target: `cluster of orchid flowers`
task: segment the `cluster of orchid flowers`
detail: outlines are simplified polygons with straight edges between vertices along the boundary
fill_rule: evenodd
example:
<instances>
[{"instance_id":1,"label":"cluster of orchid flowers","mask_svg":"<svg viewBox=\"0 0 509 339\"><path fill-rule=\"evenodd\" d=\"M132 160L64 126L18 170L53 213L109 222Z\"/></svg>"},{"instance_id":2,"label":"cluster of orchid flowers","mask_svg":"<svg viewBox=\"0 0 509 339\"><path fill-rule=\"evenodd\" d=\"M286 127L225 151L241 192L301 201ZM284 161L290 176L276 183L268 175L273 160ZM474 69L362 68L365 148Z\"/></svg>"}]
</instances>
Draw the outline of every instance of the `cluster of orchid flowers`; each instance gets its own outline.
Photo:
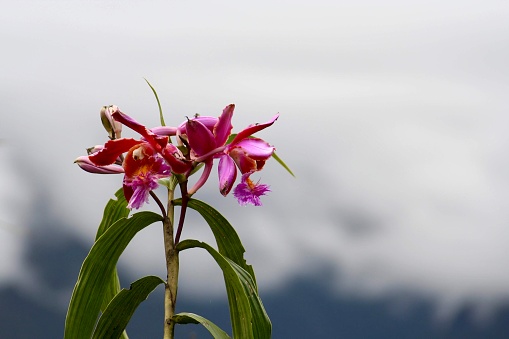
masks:
<instances>
[{"instance_id":1,"label":"cluster of orchid flowers","mask_svg":"<svg viewBox=\"0 0 509 339\"><path fill-rule=\"evenodd\" d=\"M253 182L250 177L253 173L261 170L267 159L273 155L275 148L263 140L251 135L270 126L277 120L278 114L265 123L251 125L235 135L231 133L233 127L231 123L235 106L231 104L226 106L219 117L199 116L187 120L177 127L161 126L149 129L121 111L117 106L104 106L101 111L101 119L110 139L105 144L88 149L88 155L79 157L74 161L84 170L92 173L109 174L124 173L123 190L130 209L139 209L144 203L148 203L150 192L157 188L160 180L174 175L178 176L180 182L186 181L199 165L203 165L202 174L191 189L187 190L187 196L191 196L204 185L211 173L214 159L219 159L218 169L220 193L225 196L230 192L236 180L238 168L241 174L240 183L235 187L233 194L241 205L252 204L256 206L261 205L260 197L270 191L267 185ZM123 124L141 135L140 140L120 137ZM172 143L171 137L176 137L176 144Z\"/></svg>"}]
</instances>

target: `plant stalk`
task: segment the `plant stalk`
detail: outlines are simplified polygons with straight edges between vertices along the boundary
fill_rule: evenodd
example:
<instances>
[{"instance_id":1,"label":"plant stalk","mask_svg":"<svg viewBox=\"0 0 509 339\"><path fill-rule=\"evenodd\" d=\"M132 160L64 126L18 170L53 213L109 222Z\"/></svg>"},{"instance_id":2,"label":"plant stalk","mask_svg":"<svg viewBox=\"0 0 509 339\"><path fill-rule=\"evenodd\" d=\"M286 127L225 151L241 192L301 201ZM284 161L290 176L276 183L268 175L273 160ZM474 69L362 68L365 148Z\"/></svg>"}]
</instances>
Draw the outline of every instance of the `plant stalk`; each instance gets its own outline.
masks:
<instances>
[{"instance_id":1,"label":"plant stalk","mask_svg":"<svg viewBox=\"0 0 509 339\"><path fill-rule=\"evenodd\" d=\"M165 290L164 307L165 311L164 334L164 339L174 339L174 330L175 324L172 317L175 315L175 310L178 284L179 260L174 239L174 206L172 202L174 198L174 190L169 188L168 195L167 214L163 222L164 243L167 269L167 280L165 286Z\"/></svg>"}]
</instances>

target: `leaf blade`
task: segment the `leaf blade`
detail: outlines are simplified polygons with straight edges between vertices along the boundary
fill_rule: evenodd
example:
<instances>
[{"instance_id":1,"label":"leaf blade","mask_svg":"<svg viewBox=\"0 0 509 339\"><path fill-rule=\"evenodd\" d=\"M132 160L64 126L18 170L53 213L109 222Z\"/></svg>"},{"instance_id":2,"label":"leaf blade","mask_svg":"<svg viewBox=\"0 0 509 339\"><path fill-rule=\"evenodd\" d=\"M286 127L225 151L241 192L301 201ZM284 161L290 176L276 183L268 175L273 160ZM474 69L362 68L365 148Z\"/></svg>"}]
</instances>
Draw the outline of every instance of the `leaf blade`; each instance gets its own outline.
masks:
<instances>
[{"instance_id":1,"label":"leaf blade","mask_svg":"<svg viewBox=\"0 0 509 339\"><path fill-rule=\"evenodd\" d=\"M161 126L166 126L165 123L163 114L161 105L157 93L154 88L146 78L143 79L147 82L153 93L154 94L158 105L160 118Z\"/></svg>"},{"instance_id":2,"label":"leaf blade","mask_svg":"<svg viewBox=\"0 0 509 339\"><path fill-rule=\"evenodd\" d=\"M129 289L122 289L111 301L99 319L98 323L94 332L93 339L112 338L119 338L124 330L139 304L148 298L148 295L158 286L165 283L162 279L156 276L146 276L132 283Z\"/></svg>"},{"instance_id":3,"label":"leaf blade","mask_svg":"<svg viewBox=\"0 0 509 339\"><path fill-rule=\"evenodd\" d=\"M264 309L256 289L256 284L248 272L238 265L232 260L224 256L208 244L194 240L189 239L181 242L177 245L177 250L181 251L186 249L199 247L206 250L216 261L222 270L225 280L229 300L233 335L234 338L250 339L261 339L270 338L272 327L271 323Z\"/></svg>"},{"instance_id":4,"label":"leaf blade","mask_svg":"<svg viewBox=\"0 0 509 339\"><path fill-rule=\"evenodd\" d=\"M274 152L272 155L272 156L283 168L287 170L288 173L294 177L295 177L294 173L291 170L281 158Z\"/></svg>"},{"instance_id":5,"label":"leaf blade","mask_svg":"<svg viewBox=\"0 0 509 339\"><path fill-rule=\"evenodd\" d=\"M182 324L195 323L195 324L199 323L203 325L210 333L215 339L231 339L229 335L211 321L203 317L193 313L182 312L175 315L172 319L177 323Z\"/></svg>"},{"instance_id":6,"label":"leaf blade","mask_svg":"<svg viewBox=\"0 0 509 339\"><path fill-rule=\"evenodd\" d=\"M73 291L66 318L64 334L64 338L69 339L81 339L90 338L94 328L102 304L107 291L107 283L115 269L118 259L134 235L147 226L157 221L162 221L162 217L156 213L145 211L134 214L130 219L122 218L109 227L96 241L84 261L79 274L78 279Z\"/></svg>"}]
</instances>

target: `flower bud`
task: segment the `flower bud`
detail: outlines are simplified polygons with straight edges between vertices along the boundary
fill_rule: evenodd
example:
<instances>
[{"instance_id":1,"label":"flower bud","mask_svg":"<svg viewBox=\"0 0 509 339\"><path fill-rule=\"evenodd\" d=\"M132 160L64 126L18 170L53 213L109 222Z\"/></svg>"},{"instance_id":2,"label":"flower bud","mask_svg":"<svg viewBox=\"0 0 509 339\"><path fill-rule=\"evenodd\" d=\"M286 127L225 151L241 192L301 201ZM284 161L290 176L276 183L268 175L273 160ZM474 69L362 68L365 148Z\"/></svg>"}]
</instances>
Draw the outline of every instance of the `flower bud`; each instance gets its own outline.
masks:
<instances>
[{"instance_id":1,"label":"flower bud","mask_svg":"<svg viewBox=\"0 0 509 339\"><path fill-rule=\"evenodd\" d=\"M114 120L112 116L113 113L118 110L118 107L114 105L108 106L103 106L100 112L101 121L105 129L108 133L110 139L117 139L121 137L122 124L119 122Z\"/></svg>"}]
</instances>

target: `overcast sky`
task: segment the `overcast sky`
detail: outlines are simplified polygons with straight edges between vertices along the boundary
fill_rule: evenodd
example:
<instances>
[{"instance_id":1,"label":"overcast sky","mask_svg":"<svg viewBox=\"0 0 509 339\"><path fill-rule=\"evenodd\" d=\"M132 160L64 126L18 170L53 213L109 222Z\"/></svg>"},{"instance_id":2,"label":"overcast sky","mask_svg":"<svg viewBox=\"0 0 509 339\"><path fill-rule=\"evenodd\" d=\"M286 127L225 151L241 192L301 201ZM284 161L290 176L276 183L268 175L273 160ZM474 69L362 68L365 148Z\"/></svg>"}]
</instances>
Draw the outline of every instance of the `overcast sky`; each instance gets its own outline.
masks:
<instances>
[{"instance_id":1,"label":"overcast sky","mask_svg":"<svg viewBox=\"0 0 509 339\"><path fill-rule=\"evenodd\" d=\"M262 208L239 207L232 196L224 198L218 193L216 174L198 196L223 212L240 233L262 289L277 289L296 276L330 270L335 291L374 297L401 291L436 301L437 309L444 314L467 302L477 305L480 315L509 300L509 160L508 106L509 80L509 3L505 1L273 1L244 2L230 1L1 1L0 24L0 117L0 284L26 278L20 255L34 226L34 205L43 206L49 213L66 221L66 232L73 232L91 245L105 203L121 185L121 176L90 175L72 163L86 148L106 141L98 115L101 105L114 104L148 126L158 125L157 105L143 77L147 78L159 92L167 124L176 125L195 113L218 116L227 104L235 102L234 128L238 130L254 122L264 122L279 111L280 120L259 135L272 144L296 174L294 179L272 160L257 177L273 187ZM164 274L160 226L143 231L122 257L122 266L136 274ZM184 253L182 280L199 294L222 293L221 274L204 253ZM210 232L192 214L183 236L211 240Z\"/></svg>"}]
</instances>

